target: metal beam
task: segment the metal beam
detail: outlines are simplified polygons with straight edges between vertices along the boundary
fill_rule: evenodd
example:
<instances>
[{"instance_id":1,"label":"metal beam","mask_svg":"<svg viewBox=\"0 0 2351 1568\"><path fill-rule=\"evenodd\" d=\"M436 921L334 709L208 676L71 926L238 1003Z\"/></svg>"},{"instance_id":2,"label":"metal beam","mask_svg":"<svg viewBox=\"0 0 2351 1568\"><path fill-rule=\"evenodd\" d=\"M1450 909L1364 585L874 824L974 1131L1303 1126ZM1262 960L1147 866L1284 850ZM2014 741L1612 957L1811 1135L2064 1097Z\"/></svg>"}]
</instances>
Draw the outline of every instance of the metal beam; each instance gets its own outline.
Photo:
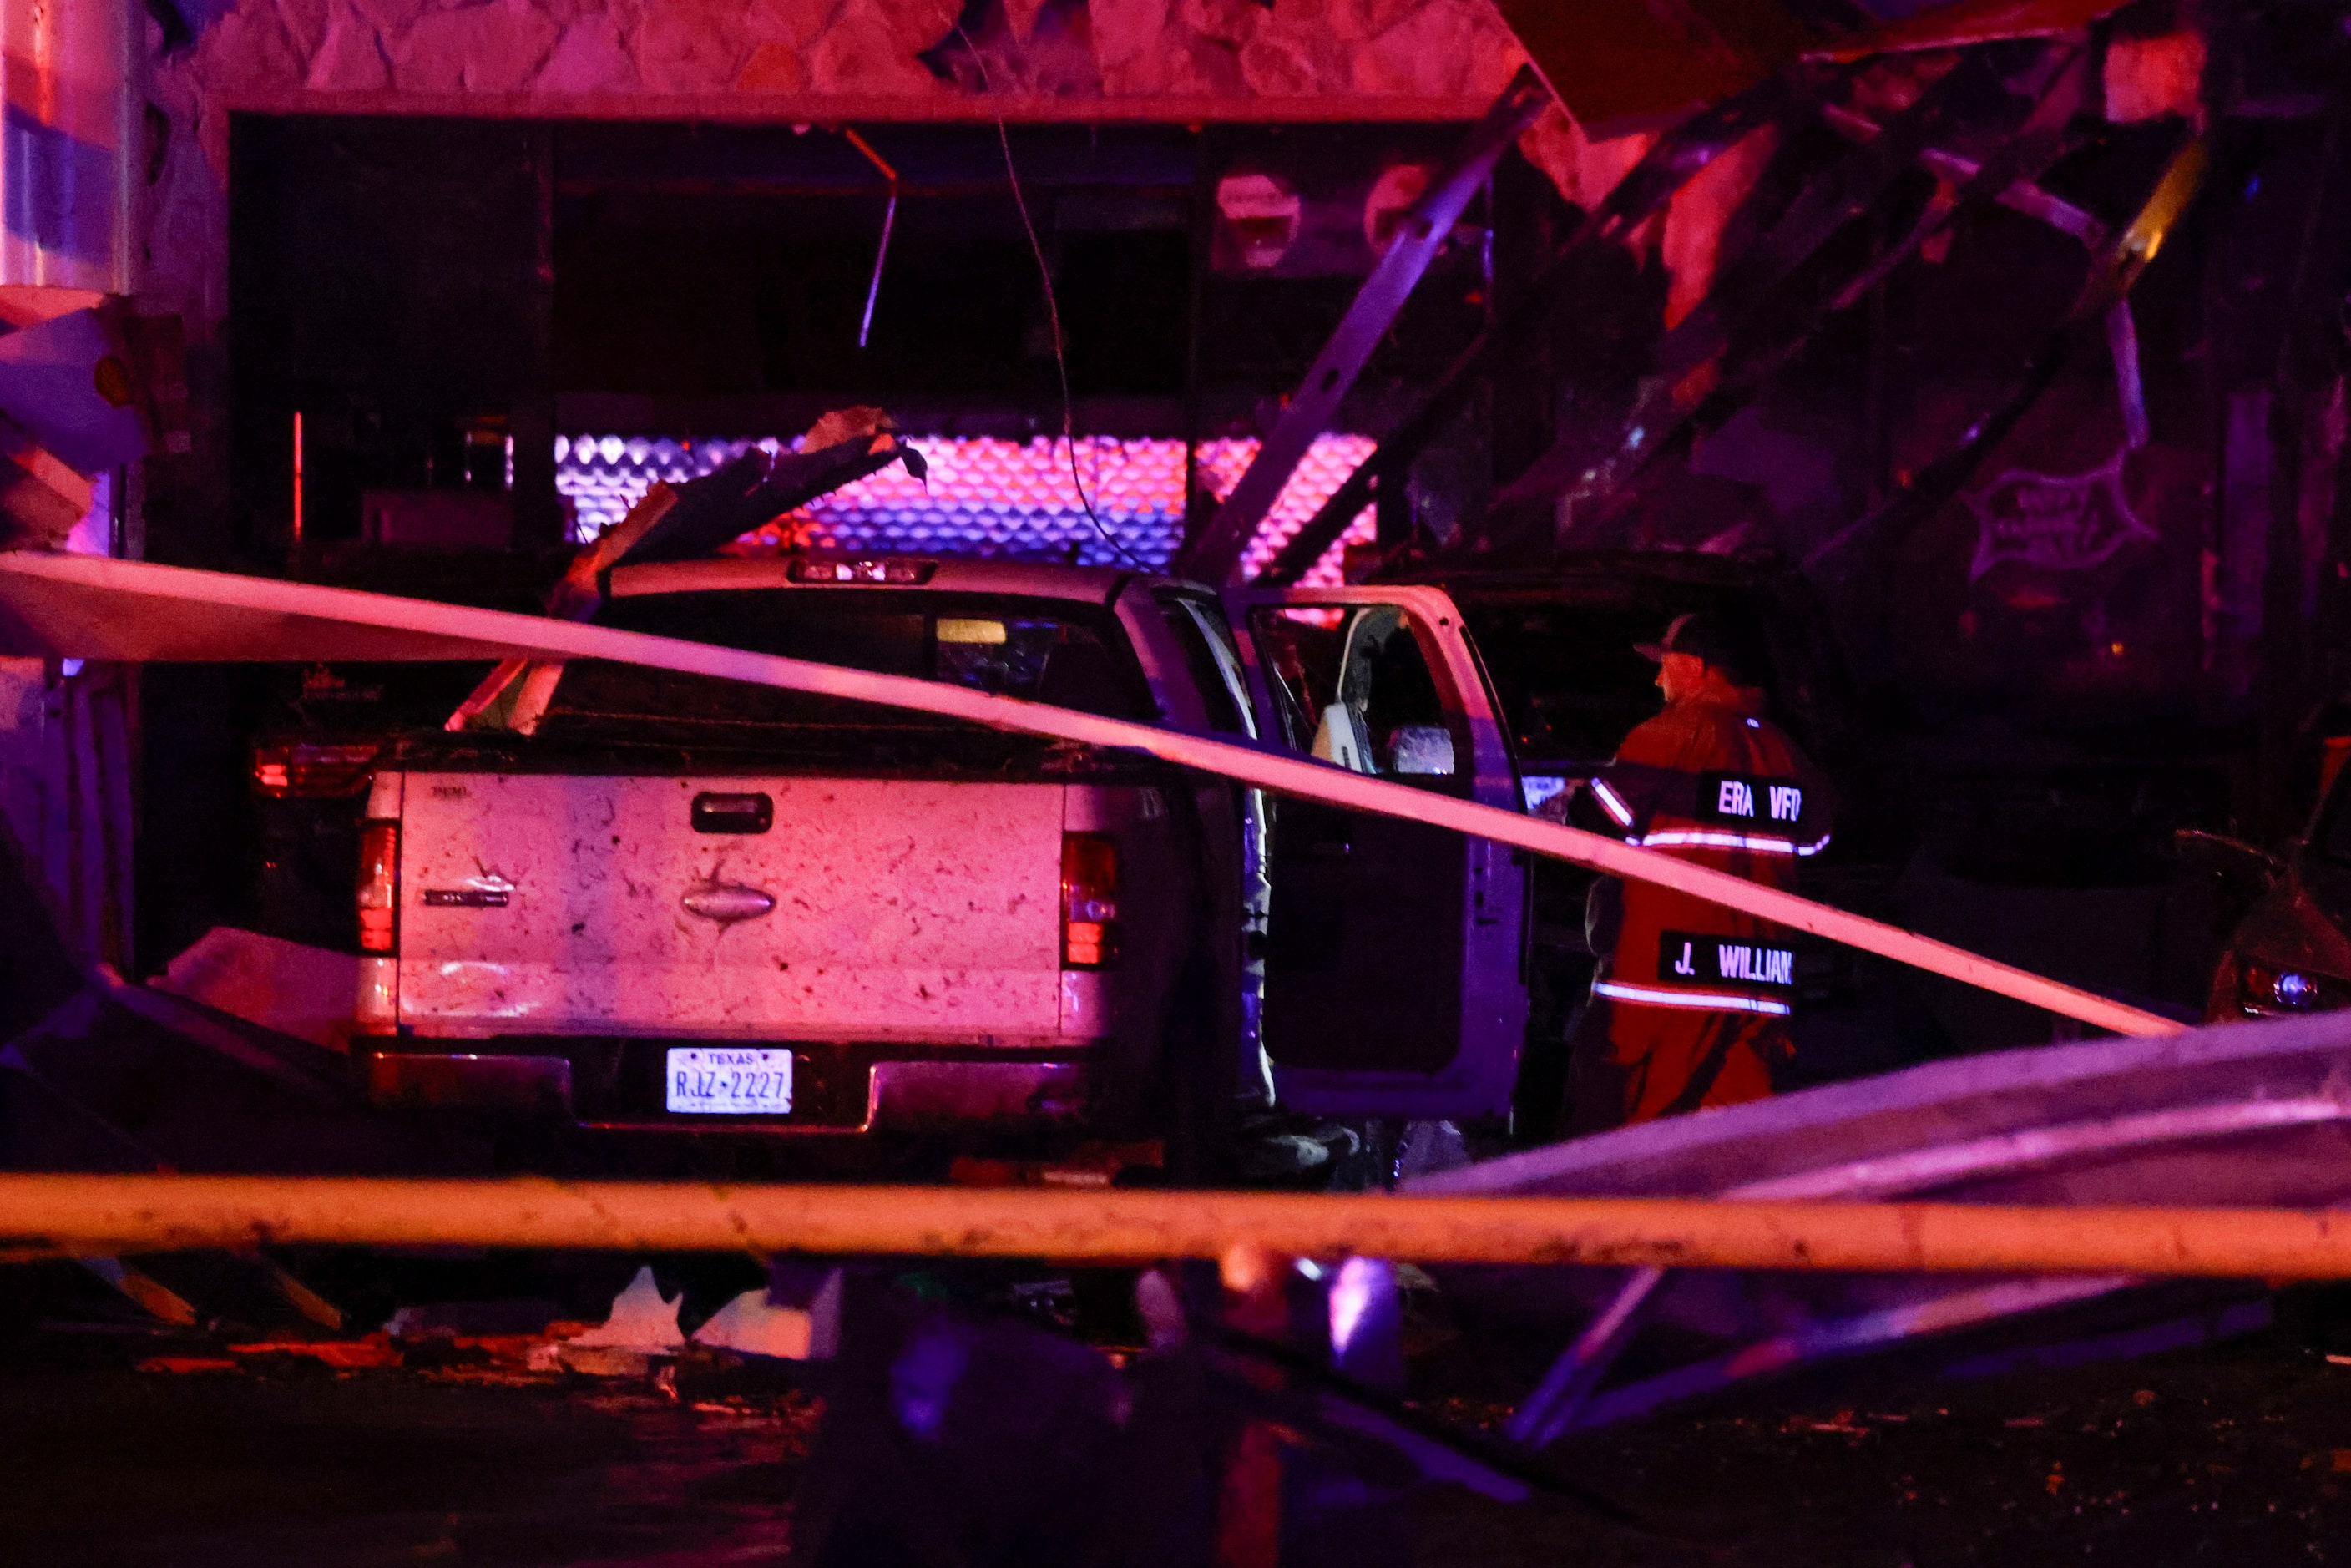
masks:
<instances>
[{"instance_id":1,"label":"metal beam","mask_svg":"<svg viewBox=\"0 0 2351 1568\"><path fill-rule=\"evenodd\" d=\"M2028 180L2019 180L2001 190L1996 199L2000 204L2067 234L2094 252L2105 243L2108 233L2103 221L2072 203L2056 196ZM1932 147L1919 153L1918 167L1954 186L1976 181L1982 172L1982 165L1962 155ZM1823 111L1823 123L1850 140L1862 144L1876 140L1883 128L1865 115L1847 107L1833 106Z\"/></svg>"},{"instance_id":2,"label":"metal beam","mask_svg":"<svg viewBox=\"0 0 2351 1568\"><path fill-rule=\"evenodd\" d=\"M1806 570L1815 570L1853 542L1900 518L1913 523L1924 519L1959 493L1991 450L2011 433L2064 368L2089 323L2096 322L2103 339L2110 312L2126 300L2130 289L2200 193L2210 164L2210 148L2206 139L2197 135L2180 144L2133 220L2095 256L2082 289L2003 402L1972 423L1957 445L1915 473L1904 486L1886 502L1817 545L1803 558Z\"/></svg>"},{"instance_id":3,"label":"metal beam","mask_svg":"<svg viewBox=\"0 0 2351 1568\"><path fill-rule=\"evenodd\" d=\"M1779 286L1846 226L1875 204L1962 115L1980 118L1983 99L1996 97L2011 124L2023 122L2047 98L2051 81L2074 51L2053 50L2043 68L2012 86L1990 55L1969 56L1888 122L1880 135L1850 150L1808 183L1770 229L1724 269L1712 288L1659 343L1644 394L1622 418L1599 428L1572 428L1497 496L1497 506L1569 495L1579 500L1604 498L1648 461L1717 389L1734 338L1750 320L1770 314Z\"/></svg>"},{"instance_id":4,"label":"metal beam","mask_svg":"<svg viewBox=\"0 0 2351 1568\"><path fill-rule=\"evenodd\" d=\"M1427 267L1452 235L1453 226L1499 157L1548 106L1548 95L1531 70L1521 70L1468 137L1451 165L1400 221L1387 252L1378 262L1241 478L1198 536L1186 544L1174 569L1181 574L1220 585L1233 580L1249 546L1314 440L1329 429L1342 403Z\"/></svg>"},{"instance_id":5,"label":"metal beam","mask_svg":"<svg viewBox=\"0 0 2351 1568\"><path fill-rule=\"evenodd\" d=\"M1621 241L1714 160L1758 129L1796 118L1814 102L1805 78L1791 74L1771 80L1694 117L1661 138L1589 214L1516 302L1479 333L1364 462L1277 555L1259 580L1276 585L1294 582L1315 563L1371 499L1382 475L1400 475L1475 390L1502 355L1548 321L1578 263L1594 249Z\"/></svg>"},{"instance_id":6,"label":"metal beam","mask_svg":"<svg viewBox=\"0 0 2351 1568\"><path fill-rule=\"evenodd\" d=\"M1761 291L1749 274L1757 254L1742 257L1729 280L1671 333L1659 351L1660 369L1654 390L1634 407L1616 448L1592 464L1570 493L1591 510L1575 517L1580 531L1606 537L1625 505L1636 504L1627 486L1702 410L1743 403L1810 345L1826 318L1858 303L1932 235L1945 232L1959 214L2003 198L2062 156L2072 141L2067 130L2079 100L2080 53L2060 46L2010 86L2009 113L2024 112L2022 124L1954 191L1938 191L1908 229L1829 297L1785 312L1769 289L1787 273L1787 254L1823 243L1842 225L1818 209L1805 220L1802 201L1754 249L1763 261ZM1504 498L1522 499L1541 466L1539 463ZM1545 461L1574 450L1563 441Z\"/></svg>"},{"instance_id":7,"label":"metal beam","mask_svg":"<svg viewBox=\"0 0 2351 1568\"><path fill-rule=\"evenodd\" d=\"M1722 1193L1724 1201L1881 1200L1970 1178L2005 1177L2095 1157L2350 1121L2351 1103L2326 1095L2272 1099L2266 1097L2182 1106L1996 1134L1955 1144L1939 1144L1748 1183ZM1578 1425L1593 1393L1643 1322L1645 1312L1670 1274L1664 1267L1635 1270L1605 1308L1583 1330L1518 1409L1505 1430L1512 1442L1541 1448ZM1914 1316L1886 1320L1910 1328L1948 1326L1940 1319ZM2116 1290L2139 1281L2123 1278L2100 1288Z\"/></svg>"}]
</instances>

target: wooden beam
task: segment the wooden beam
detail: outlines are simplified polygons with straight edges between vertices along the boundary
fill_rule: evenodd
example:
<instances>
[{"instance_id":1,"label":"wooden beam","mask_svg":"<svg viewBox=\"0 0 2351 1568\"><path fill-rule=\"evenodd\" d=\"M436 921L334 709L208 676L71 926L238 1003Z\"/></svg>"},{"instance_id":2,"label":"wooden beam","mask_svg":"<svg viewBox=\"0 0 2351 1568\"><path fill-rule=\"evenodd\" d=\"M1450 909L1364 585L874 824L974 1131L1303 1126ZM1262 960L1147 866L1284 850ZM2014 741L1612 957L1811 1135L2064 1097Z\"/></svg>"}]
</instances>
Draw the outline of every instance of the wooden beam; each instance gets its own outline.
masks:
<instances>
[{"instance_id":1,"label":"wooden beam","mask_svg":"<svg viewBox=\"0 0 2351 1568\"><path fill-rule=\"evenodd\" d=\"M228 94L223 107L233 112L277 115L408 116L475 119L710 122L739 124L991 124L1144 125L1474 122L1491 106L1484 96L1415 96L1370 93L1269 97L1229 95L1147 96L1095 98L952 93L904 94L409 93L393 90L347 92L294 88Z\"/></svg>"},{"instance_id":2,"label":"wooden beam","mask_svg":"<svg viewBox=\"0 0 2351 1568\"><path fill-rule=\"evenodd\" d=\"M2351 1278L2351 1215L2284 1209L2023 1207L1965 1205L1175 1192L560 1182L541 1177L474 1181L354 1178L0 1175L0 1259L302 1244L1031 1258L1081 1262L1223 1257L1244 1246L1290 1257L1374 1256L1418 1262L1923 1272L2070 1273L2314 1280Z\"/></svg>"}]
</instances>

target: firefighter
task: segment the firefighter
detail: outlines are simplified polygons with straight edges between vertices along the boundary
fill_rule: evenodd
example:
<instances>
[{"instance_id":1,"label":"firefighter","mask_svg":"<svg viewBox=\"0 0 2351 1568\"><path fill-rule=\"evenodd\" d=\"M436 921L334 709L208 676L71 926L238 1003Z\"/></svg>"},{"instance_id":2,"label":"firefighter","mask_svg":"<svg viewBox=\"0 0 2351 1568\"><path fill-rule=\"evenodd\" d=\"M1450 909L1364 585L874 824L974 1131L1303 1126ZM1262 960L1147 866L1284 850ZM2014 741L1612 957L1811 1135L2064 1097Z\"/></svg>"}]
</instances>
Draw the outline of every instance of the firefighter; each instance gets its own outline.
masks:
<instances>
[{"instance_id":1,"label":"firefighter","mask_svg":"<svg viewBox=\"0 0 2351 1568\"><path fill-rule=\"evenodd\" d=\"M1587 904L1587 934L1599 961L1588 1005L1571 1039L1570 1130L1580 1133L1763 1097L1790 1050L1786 1023L1795 990L1793 935L1761 920L1653 883L1603 879ZM1800 864L1827 845L1833 800L1816 768L1787 734L1764 717L1760 658L1718 618L1698 612L1675 619L1659 643L1638 649L1656 663L1665 709L1627 735L1614 760L1577 792L1573 816L1579 825L1772 887L1792 888Z\"/></svg>"}]
</instances>

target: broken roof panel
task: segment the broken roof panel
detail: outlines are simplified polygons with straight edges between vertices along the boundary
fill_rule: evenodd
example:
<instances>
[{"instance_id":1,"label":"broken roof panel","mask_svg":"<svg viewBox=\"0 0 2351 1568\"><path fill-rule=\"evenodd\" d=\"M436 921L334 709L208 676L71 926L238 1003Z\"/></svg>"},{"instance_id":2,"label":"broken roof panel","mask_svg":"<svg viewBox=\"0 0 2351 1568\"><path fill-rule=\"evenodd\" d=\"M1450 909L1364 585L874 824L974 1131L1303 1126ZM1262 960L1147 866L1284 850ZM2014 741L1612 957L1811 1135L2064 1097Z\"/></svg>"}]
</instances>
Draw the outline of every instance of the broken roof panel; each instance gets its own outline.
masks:
<instances>
[{"instance_id":1,"label":"broken roof panel","mask_svg":"<svg viewBox=\"0 0 2351 1568\"><path fill-rule=\"evenodd\" d=\"M1956 48L2010 39L2061 37L2081 31L2120 8L2126 0L1957 0L1950 4L1895 20L1830 44L1818 45L1805 52L1809 58L1850 62L1881 55Z\"/></svg>"},{"instance_id":2,"label":"broken roof panel","mask_svg":"<svg viewBox=\"0 0 2351 1568\"><path fill-rule=\"evenodd\" d=\"M1500 0L1499 10L1551 89L1587 135L1611 136L1667 124L1686 113L1743 91L1797 57L1814 41L1794 16L1773 0Z\"/></svg>"},{"instance_id":3,"label":"broken roof panel","mask_svg":"<svg viewBox=\"0 0 2351 1568\"><path fill-rule=\"evenodd\" d=\"M2166 1039L2116 1039L1977 1056L1641 1125L1408 1181L1414 1195L1797 1199L2031 1205L2337 1207L2351 1197L2351 1013L2215 1027ZM1562 1355L1514 1419L1513 1437L1538 1448L1562 1435L1728 1395L1757 1382L1881 1358L1881 1370L1962 1372L1986 1354L2125 1354L2148 1333L2219 1333L2259 1325L2260 1282L2158 1283L2126 1276L1813 1275L1564 1268L1437 1270L1486 1312L1557 1327ZM1674 1356L1631 1353L1646 1327Z\"/></svg>"}]
</instances>

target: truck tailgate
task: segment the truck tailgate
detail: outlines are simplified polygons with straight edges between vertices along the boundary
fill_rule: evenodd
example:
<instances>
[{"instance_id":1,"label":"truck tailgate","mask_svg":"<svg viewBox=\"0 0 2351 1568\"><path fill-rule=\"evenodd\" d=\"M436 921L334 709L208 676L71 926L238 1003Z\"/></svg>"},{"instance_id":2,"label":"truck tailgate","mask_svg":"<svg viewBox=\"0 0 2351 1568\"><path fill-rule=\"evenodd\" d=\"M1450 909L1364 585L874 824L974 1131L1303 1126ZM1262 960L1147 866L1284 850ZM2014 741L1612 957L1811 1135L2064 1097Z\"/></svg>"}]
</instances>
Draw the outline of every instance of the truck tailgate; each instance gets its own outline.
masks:
<instances>
[{"instance_id":1,"label":"truck tailgate","mask_svg":"<svg viewBox=\"0 0 2351 1568\"><path fill-rule=\"evenodd\" d=\"M1059 1028L1062 785L823 778L639 777L418 772L404 780L400 878L400 1021L425 1034L659 1033L743 1038L1044 1041ZM763 831L714 832L707 805L696 828L696 798L763 796L772 801L772 825Z\"/></svg>"}]
</instances>

